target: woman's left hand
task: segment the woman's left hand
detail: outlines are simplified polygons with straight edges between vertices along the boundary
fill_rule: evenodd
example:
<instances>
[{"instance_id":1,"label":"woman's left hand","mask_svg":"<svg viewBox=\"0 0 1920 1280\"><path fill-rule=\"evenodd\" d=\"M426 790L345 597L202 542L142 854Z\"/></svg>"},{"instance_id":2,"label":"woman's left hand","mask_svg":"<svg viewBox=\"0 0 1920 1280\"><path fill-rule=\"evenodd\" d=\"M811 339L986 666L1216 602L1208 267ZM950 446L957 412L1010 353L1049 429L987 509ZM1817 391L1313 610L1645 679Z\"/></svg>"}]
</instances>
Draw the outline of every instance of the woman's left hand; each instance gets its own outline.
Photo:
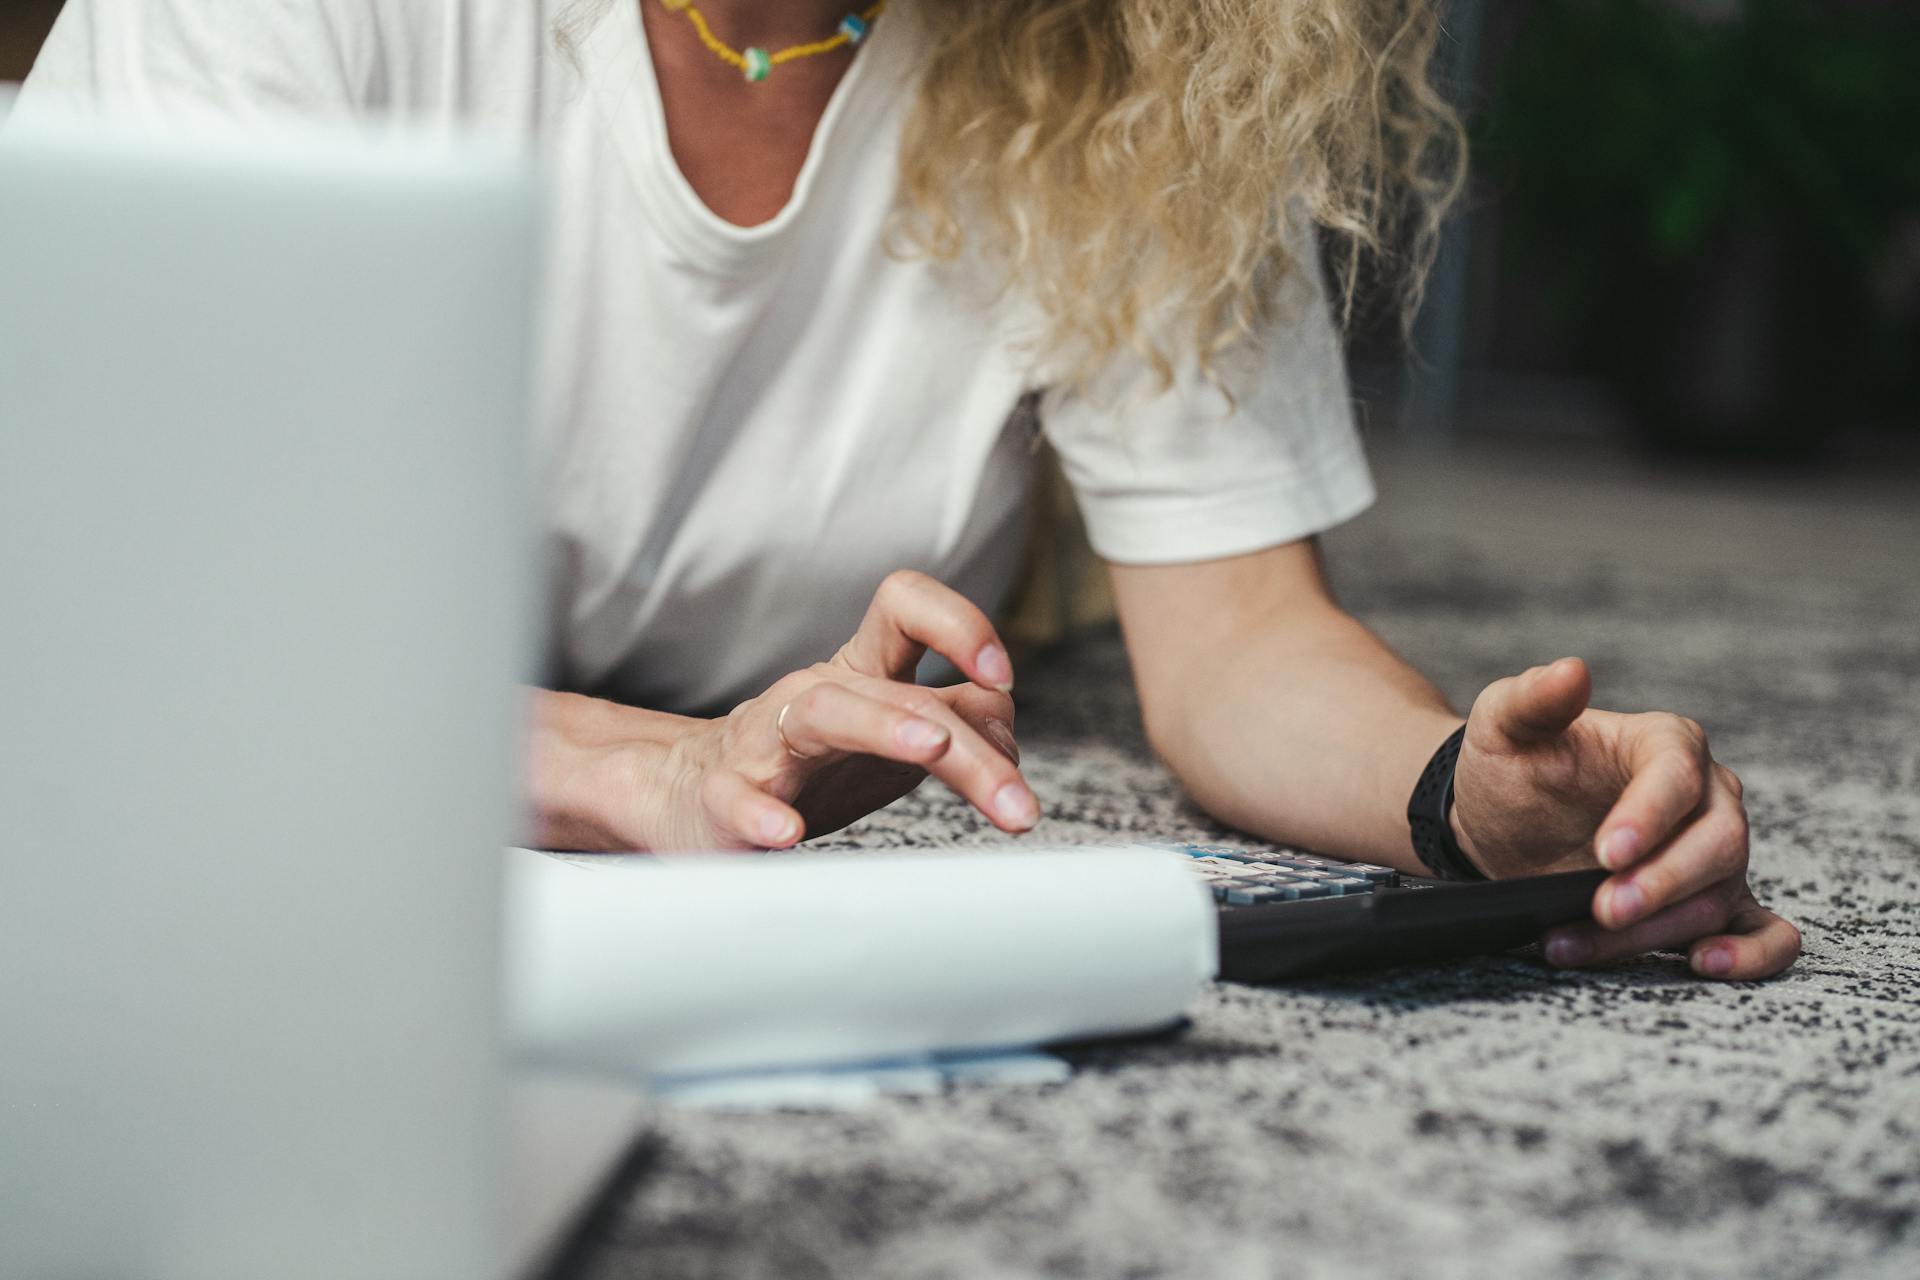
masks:
<instances>
[{"instance_id":1,"label":"woman's left hand","mask_svg":"<svg viewBox=\"0 0 1920 1280\"><path fill-rule=\"evenodd\" d=\"M1473 705L1455 776L1454 831L1468 857L1494 878L1576 869L1598 864L1616 873L1595 894L1594 921L1555 929L1544 941L1547 960L1562 967L1595 964L1652 950L1687 947L1694 972L1720 979L1754 979L1780 973L1800 955L1801 938L1794 925L1757 903L1748 885L1748 826L1739 778L1712 758L1703 729L1692 721L1666 713L1620 714L1588 708L1592 682L1584 662L1569 658L1489 685Z\"/></svg>"}]
</instances>

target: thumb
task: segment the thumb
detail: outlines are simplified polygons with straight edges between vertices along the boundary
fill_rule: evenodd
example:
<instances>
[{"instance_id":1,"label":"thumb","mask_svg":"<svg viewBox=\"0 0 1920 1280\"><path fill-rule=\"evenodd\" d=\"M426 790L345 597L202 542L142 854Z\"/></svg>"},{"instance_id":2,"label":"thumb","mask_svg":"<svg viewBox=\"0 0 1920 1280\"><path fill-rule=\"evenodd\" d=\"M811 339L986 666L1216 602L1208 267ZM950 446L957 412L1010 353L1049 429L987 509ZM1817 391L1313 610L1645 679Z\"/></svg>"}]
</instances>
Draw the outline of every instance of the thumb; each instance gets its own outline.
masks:
<instances>
[{"instance_id":1,"label":"thumb","mask_svg":"<svg viewBox=\"0 0 1920 1280\"><path fill-rule=\"evenodd\" d=\"M1483 715L1487 726L1515 745L1527 745L1549 741L1563 733L1587 708L1591 692L1591 675L1584 661L1574 656L1494 683L1484 691L1474 709Z\"/></svg>"}]
</instances>

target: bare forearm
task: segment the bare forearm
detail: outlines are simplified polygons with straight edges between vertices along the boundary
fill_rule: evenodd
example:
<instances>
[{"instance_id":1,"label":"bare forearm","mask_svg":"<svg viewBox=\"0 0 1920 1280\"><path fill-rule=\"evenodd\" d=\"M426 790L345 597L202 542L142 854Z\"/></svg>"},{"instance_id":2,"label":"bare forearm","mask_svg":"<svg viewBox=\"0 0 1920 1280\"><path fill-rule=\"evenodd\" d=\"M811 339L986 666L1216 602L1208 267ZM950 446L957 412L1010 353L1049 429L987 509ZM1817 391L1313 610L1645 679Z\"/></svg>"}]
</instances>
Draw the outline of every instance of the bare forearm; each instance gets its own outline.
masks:
<instances>
[{"instance_id":1,"label":"bare forearm","mask_svg":"<svg viewBox=\"0 0 1920 1280\"><path fill-rule=\"evenodd\" d=\"M1271 839L1339 856L1388 863L1415 871L1404 812L1408 793L1434 750L1461 721L1435 688L1350 616L1329 608L1323 616L1219 645L1211 657L1197 657L1185 679L1165 689L1166 706L1148 712L1154 745L1198 804L1225 823Z\"/></svg>"},{"instance_id":2,"label":"bare forearm","mask_svg":"<svg viewBox=\"0 0 1920 1280\"><path fill-rule=\"evenodd\" d=\"M1312 544L1302 543L1200 565L1114 568L1113 579L1150 738L1194 800L1224 822L1267 838L1332 854L1415 869L1405 816L1406 799L1431 753L1461 721L1434 687L1331 599Z\"/></svg>"}]
</instances>

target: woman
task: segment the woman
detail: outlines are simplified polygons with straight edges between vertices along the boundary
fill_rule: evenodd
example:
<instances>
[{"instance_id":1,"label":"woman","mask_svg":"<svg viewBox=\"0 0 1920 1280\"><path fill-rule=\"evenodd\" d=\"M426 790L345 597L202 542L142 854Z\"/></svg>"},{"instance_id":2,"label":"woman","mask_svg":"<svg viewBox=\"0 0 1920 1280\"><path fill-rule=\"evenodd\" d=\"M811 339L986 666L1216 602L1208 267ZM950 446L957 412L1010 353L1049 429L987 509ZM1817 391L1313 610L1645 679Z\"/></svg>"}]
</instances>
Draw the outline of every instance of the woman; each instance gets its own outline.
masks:
<instances>
[{"instance_id":1,"label":"woman","mask_svg":"<svg viewBox=\"0 0 1920 1280\"><path fill-rule=\"evenodd\" d=\"M539 140L557 185L542 448L552 468L557 691L538 694L532 787L542 842L571 848L786 847L889 803L932 773L1010 833L1033 827L1041 808L1017 767L1010 660L987 615L1010 584L1036 421L1059 454L1113 583L1152 742L1194 798L1224 822L1273 839L1418 870L1407 801L1418 779L1444 782L1459 715L1328 595L1312 537L1371 501L1313 245L1322 234L1341 245L1342 283L1387 243L1427 244L1458 179L1458 128L1425 77L1436 21L1421 0L897 0L849 16L833 1L693 0L70 0L20 108L115 100L149 112L211 107L256 121L287 113L475 122ZM1781 971L1798 955L1798 933L1750 895L1741 787L1688 719L1590 710L1584 665L1567 659L1494 683L1473 704L1452 776L1455 802L1422 837L1428 864L1497 877L1600 863L1612 870L1591 923L1555 932L1546 955L1564 965L1683 945L1701 975L1747 979ZM929 650L966 678L942 689L913 682Z\"/></svg>"}]
</instances>

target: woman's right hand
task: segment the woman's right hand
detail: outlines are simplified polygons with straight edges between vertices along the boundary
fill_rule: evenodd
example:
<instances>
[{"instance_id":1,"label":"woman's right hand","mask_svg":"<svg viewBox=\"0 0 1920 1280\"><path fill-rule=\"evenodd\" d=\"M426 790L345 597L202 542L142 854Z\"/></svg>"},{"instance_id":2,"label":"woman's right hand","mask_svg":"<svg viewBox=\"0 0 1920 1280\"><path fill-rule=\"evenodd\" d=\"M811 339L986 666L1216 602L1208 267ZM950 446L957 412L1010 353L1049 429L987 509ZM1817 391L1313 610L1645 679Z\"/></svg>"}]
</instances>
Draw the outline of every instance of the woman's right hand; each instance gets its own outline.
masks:
<instances>
[{"instance_id":1,"label":"woman's right hand","mask_svg":"<svg viewBox=\"0 0 1920 1280\"><path fill-rule=\"evenodd\" d=\"M1024 832L1038 820L1038 803L1018 769L1010 659L987 616L964 597L926 575L901 570L883 581L856 633L831 660L791 674L717 720L671 716L568 695L542 693L537 704L532 760L537 842L544 847L575 849L777 849L838 829L906 794L932 773L1006 832ZM912 683L917 664L931 649L969 677L970 683L935 689Z\"/></svg>"}]
</instances>

